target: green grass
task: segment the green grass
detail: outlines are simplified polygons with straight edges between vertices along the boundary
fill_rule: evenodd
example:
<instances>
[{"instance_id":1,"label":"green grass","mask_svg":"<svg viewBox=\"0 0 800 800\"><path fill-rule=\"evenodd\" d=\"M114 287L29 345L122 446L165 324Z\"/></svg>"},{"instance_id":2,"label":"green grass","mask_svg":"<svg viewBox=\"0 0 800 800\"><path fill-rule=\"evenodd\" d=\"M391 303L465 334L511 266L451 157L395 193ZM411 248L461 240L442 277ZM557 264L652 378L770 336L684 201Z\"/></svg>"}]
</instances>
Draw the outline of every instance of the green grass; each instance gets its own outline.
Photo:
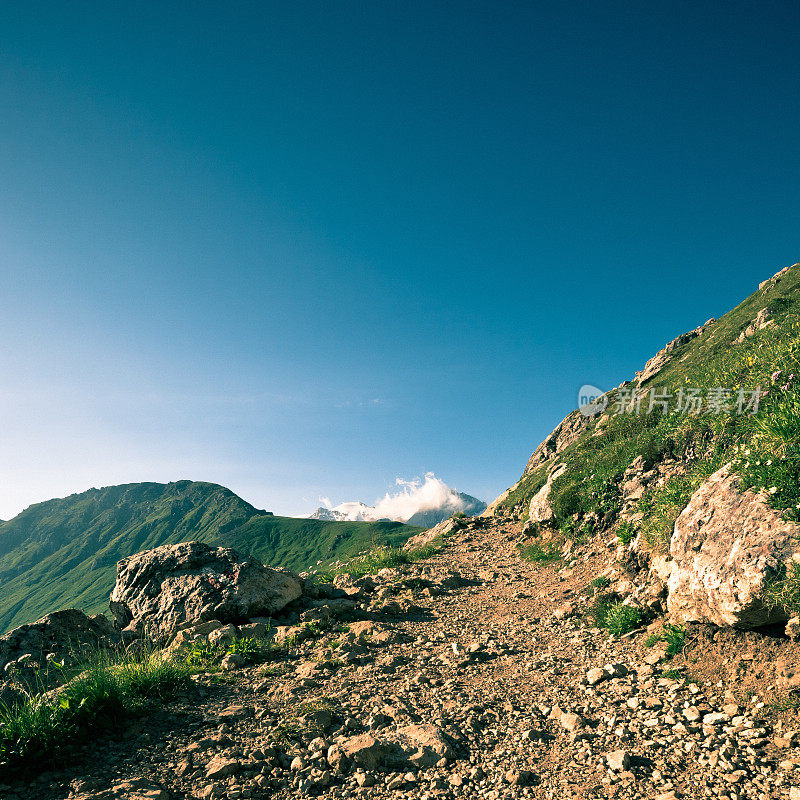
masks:
<instances>
[{"instance_id":1,"label":"green grass","mask_svg":"<svg viewBox=\"0 0 800 800\"><path fill-rule=\"evenodd\" d=\"M742 483L745 488L764 491L771 506L781 511L786 520L800 521L800 383L793 373L776 372L775 379L770 385L767 396L763 401L763 409L755 419L755 435L749 443L741 446L735 461L735 468L742 477Z\"/></svg>"},{"instance_id":2,"label":"green grass","mask_svg":"<svg viewBox=\"0 0 800 800\"><path fill-rule=\"evenodd\" d=\"M547 479L547 471L546 467L541 467L529 474L523 476L516 486L511 489L508 495L499 507L502 509L511 509L524 502L524 510L523 519L527 519L528 515L530 499L543 487Z\"/></svg>"},{"instance_id":3,"label":"green grass","mask_svg":"<svg viewBox=\"0 0 800 800\"><path fill-rule=\"evenodd\" d=\"M348 575L352 578L356 579L365 575L374 574L385 568L391 568L424 560L439 552L445 545L445 537L439 536L427 544L407 550L400 547L381 545L365 551L343 562L338 562L311 572L314 578L322 582L332 582L337 575Z\"/></svg>"},{"instance_id":4,"label":"green grass","mask_svg":"<svg viewBox=\"0 0 800 800\"><path fill-rule=\"evenodd\" d=\"M290 637L278 643L271 639L259 639L248 637L236 637L230 642L210 643L203 637L182 647L181 656L193 672L213 670L218 669L221 662L227 654L236 654L242 657L246 665L263 663L282 657L288 650L296 644L294 637Z\"/></svg>"},{"instance_id":5,"label":"green grass","mask_svg":"<svg viewBox=\"0 0 800 800\"><path fill-rule=\"evenodd\" d=\"M616 637L621 636L634 630L641 624L642 614L638 607L626 605L616 599L614 595L601 595L596 600L591 610L590 614L597 627L603 628Z\"/></svg>"},{"instance_id":6,"label":"green grass","mask_svg":"<svg viewBox=\"0 0 800 800\"><path fill-rule=\"evenodd\" d=\"M618 527L616 533L617 537L621 544L627 545L636 537L637 532L634 526L629 522L622 522Z\"/></svg>"},{"instance_id":7,"label":"green grass","mask_svg":"<svg viewBox=\"0 0 800 800\"><path fill-rule=\"evenodd\" d=\"M98 729L114 727L125 716L140 712L166 698L188 682L190 667L185 663L162 658L159 653L153 652L140 656L98 654L84 664L80 673L55 692L46 694L28 691L23 701L10 705L0 705L0 764L12 768L38 768L53 761L69 746L97 733Z\"/></svg>"},{"instance_id":8,"label":"green grass","mask_svg":"<svg viewBox=\"0 0 800 800\"><path fill-rule=\"evenodd\" d=\"M765 601L772 607L780 607L791 615L800 614L800 563L792 561L787 564L781 566L777 575L767 584Z\"/></svg>"},{"instance_id":9,"label":"green grass","mask_svg":"<svg viewBox=\"0 0 800 800\"><path fill-rule=\"evenodd\" d=\"M543 544L538 542L534 542L529 544L520 546L519 551L521 558L532 563L544 566L555 564L561 560L560 549L556 544L551 542Z\"/></svg>"},{"instance_id":10,"label":"green grass","mask_svg":"<svg viewBox=\"0 0 800 800\"><path fill-rule=\"evenodd\" d=\"M108 597L114 583L116 563L124 557L162 545L195 540L214 546L230 547L272 566L303 570L321 561L350 557L368 548L380 545L397 547L423 529L392 522L331 522L273 516L252 506L226 488L210 483L179 481L171 484L143 483L106 487L34 505L0 527L0 632L33 621L47 613L72 606L93 614L107 610Z\"/></svg>"},{"instance_id":11,"label":"green grass","mask_svg":"<svg viewBox=\"0 0 800 800\"><path fill-rule=\"evenodd\" d=\"M683 650L686 631L682 625L665 624L661 633L657 635L654 634L647 637L644 643L646 647L651 647L660 642L664 642L668 644L664 654L669 658L675 656Z\"/></svg>"},{"instance_id":12,"label":"green grass","mask_svg":"<svg viewBox=\"0 0 800 800\"><path fill-rule=\"evenodd\" d=\"M597 589L603 589L608 587L611 583L611 579L607 576L599 576L590 581L590 586Z\"/></svg>"}]
</instances>

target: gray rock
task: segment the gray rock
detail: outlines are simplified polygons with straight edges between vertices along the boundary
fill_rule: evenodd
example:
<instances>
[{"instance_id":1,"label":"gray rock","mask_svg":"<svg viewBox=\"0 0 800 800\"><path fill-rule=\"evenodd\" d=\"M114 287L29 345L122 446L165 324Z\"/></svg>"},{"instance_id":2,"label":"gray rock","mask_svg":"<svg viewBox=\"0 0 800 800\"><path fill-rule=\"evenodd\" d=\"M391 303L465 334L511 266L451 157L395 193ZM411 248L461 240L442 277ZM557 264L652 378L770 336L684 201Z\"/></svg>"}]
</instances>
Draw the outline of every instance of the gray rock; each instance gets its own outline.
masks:
<instances>
[{"instance_id":1,"label":"gray rock","mask_svg":"<svg viewBox=\"0 0 800 800\"><path fill-rule=\"evenodd\" d=\"M554 480L564 472L565 467L562 465L549 475L547 480L543 487L532 497L529 507L529 520L533 523L540 525L545 525L553 522L555 517L554 512L549 502L549 498Z\"/></svg>"},{"instance_id":2,"label":"gray rock","mask_svg":"<svg viewBox=\"0 0 800 800\"><path fill-rule=\"evenodd\" d=\"M436 765L442 758L449 759L454 758L454 742L452 738L437 726L429 724L421 724L402 727L397 730L400 745L409 761L419 768L427 768Z\"/></svg>"},{"instance_id":3,"label":"gray rock","mask_svg":"<svg viewBox=\"0 0 800 800\"><path fill-rule=\"evenodd\" d=\"M586 674L586 680L589 685L593 686L608 678L609 676L604 669L598 668L592 668Z\"/></svg>"},{"instance_id":4,"label":"gray rock","mask_svg":"<svg viewBox=\"0 0 800 800\"><path fill-rule=\"evenodd\" d=\"M560 716L559 722L562 728L569 732L573 732L583 727L584 721L582 717L574 713L565 713Z\"/></svg>"},{"instance_id":5,"label":"gray rock","mask_svg":"<svg viewBox=\"0 0 800 800\"><path fill-rule=\"evenodd\" d=\"M120 635L111 628L109 620L99 615L90 618L82 611L75 609L68 609L48 614L35 622L18 627L0 637L0 668L28 653L34 663L42 664L49 653L60 661L66 658L69 661L76 660L88 653L94 653L103 646L112 646L119 643Z\"/></svg>"},{"instance_id":6,"label":"gray rock","mask_svg":"<svg viewBox=\"0 0 800 800\"><path fill-rule=\"evenodd\" d=\"M214 619L223 622L240 622L252 617L274 614L302 595L302 580L294 574L265 567L254 559L242 556L232 549L211 547L200 542L188 542L174 545L167 545L131 556L118 562L116 583L111 595L110 606L119 627L132 626L143 629L156 640L163 640L180 627Z\"/></svg>"},{"instance_id":7,"label":"gray rock","mask_svg":"<svg viewBox=\"0 0 800 800\"><path fill-rule=\"evenodd\" d=\"M215 756L209 763L206 768L206 777L210 779L216 779L231 776L240 770L240 765L238 760L226 758L222 756Z\"/></svg>"}]
</instances>

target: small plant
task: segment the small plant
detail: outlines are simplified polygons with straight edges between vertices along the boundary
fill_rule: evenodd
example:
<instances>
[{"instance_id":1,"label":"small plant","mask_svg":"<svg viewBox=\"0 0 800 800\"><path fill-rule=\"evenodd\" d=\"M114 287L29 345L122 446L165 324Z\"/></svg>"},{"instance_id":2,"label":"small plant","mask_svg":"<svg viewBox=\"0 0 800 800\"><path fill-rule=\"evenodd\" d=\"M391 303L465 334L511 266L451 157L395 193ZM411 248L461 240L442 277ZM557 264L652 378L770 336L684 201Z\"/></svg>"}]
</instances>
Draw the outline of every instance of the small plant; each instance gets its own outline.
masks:
<instances>
[{"instance_id":1,"label":"small plant","mask_svg":"<svg viewBox=\"0 0 800 800\"><path fill-rule=\"evenodd\" d=\"M236 654L242 656L246 663L252 663L259 660L266 650L272 650L274 646L270 641L264 640L259 640L249 637L237 637L228 645L227 654Z\"/></svg>"},{"instance_id":2,"label":"small plant","mask_svg":"<svg viewBox=\"0 0 800 800\"><path fill-rule=\"evenodd\" d=\"M604 627L613 635L618 637L628 633L638 627L641 621L641 612L638 608L621 603L616 603L609 607L605 616Z\"/></svg>"},{"instance_id":3,"label":"small plant","mask_svg":"<svg viewBox=\"0 0 800 800\"><path fill-rule=\"evenodd\" d=\"M596 589L603 589L608 587L611 583L611 579L607 576L599 576L590 581L590 586Z\"/></svg>"},{"instance_id":4,"label":"small plant","mask_svg":"<svg viewBox=\"0 0 800 800\"><path fill-rule=\"evenodd\" d=\"M558 548L554 543L550 543L544 546L536 541L531 544L520 546L519 550L521 558L527 561L544 566L556 563L561 559L560 553Z\"/></svg>"},{"instance_id":5,"label":"small plant","mask_svg":"<svg viewBox=\"0 0 800 800\"><path fill-rule=\"evenodd\" d=\"M313 637L317 637L323 635L323 628L322 623L318 620L311 620L306 622L304 626L305 630Z\"/></svg>"},{"instance_id":6,"label":"small plant","mask_svg":"<svg viewBox=\"0 0 800 800\"><path fill-rule=\"evenodd\" d=\"M612 635L619 637L637 628L641 621L642 615L640 609L634 606L626 605L618 600L614 594L606 594L598 597L592 609L591 614L596 625L609 631Z\"/></svg>"},{"instance_id":7,"label":"small plant","mask_svg":"<svg viewBox=\"0 0 800 800\"><path fill-rule=\"evenodd\" d=\"M291 670L292 668L290 664L284 663L276 663L272 664L265 664L258 669L258 674L267 677L277 677Z\"/></svg>"},{"instance_id":8,"label":"small plant","mask_svg":"<svg viewBox=\"0 0 800 800\"><path fill-rule=\"evenodd\" d=\"M629 522L625 521L618 526L616 533L618 539L622 544L627 546L636 536L637 532L633 525Z\"/></svg>"},{"instance_id":9,"label":"small plant","mask_svg":"<svg viewBox=\"0 0 800 800\"><path fill-rule=\"evenodd\" d=\"M647 637L644 643L646 647L652 647L659 642L664 642L668 645L665 651L665 655L670 658L678 654L683 649L686 631L684 626L667 623L659 634L653 634Z\"/></svg>"},{"instance_id":10,"label":"small plant","mask_svg":"<svg viewBox=\"0 0 800 800\"><path fill-rule=\"evenodd\" d=\"M662 677L671 680L679 680L681 677L681 671L674 669L666 670L662 673Z\"/></svg>"}]
</instances>

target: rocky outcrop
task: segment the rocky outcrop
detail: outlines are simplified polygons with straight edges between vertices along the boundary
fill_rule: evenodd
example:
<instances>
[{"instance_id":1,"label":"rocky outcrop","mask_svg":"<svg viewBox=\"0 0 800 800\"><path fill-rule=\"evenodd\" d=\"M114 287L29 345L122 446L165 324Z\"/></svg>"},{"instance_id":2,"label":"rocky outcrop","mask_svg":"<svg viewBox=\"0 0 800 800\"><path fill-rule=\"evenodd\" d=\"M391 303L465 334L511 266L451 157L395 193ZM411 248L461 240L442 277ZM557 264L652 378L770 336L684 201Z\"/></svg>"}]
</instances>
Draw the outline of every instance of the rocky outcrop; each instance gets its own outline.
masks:
<instances>
[{"instance_id":1,"label":"rocky outcrop","mask_svg":"<svg viewBox=\"0 0 800 800\"><path fill-rule=\"evenodd\" d=\"M753 336L759 331L774 324L775 320L771 318L771 311L767 306L759 311L757 315L739 335L735 341L740 344L744 340Z\"/></svg>"},{"instance_id":2,"label":"rocky outcrop","mask_svg":"<svg viewBox=\"0 0 800 800\"><path fill-rule=\"evenodd\" d=\"M0 637L0 668L27 655L33 663L42 664L50 654L60 661L65 659L69 661L78 660L106 646L112 646L120 640L110 621L101 615L90 617L76 609L68 609L49 614L33 623L21 626Z\"/></svg>"},{"instance_id":3,"label":"rocky outcrop","mask_svg":"<svg viewBox=\"0 0 800 800\"><path fill-rule=\"evenodd\" d=\"M788 617L783 609L769 605L764 597L767 584L777 573L781 564L793 556L800 526L782 519L778 512L770 508L758 494L740 489L738 477L726 466L708 478L694 494L676 522L670 545L672 564L668 584L668 608L671 616L678 621L710 622L720 626L732 626L746 629L786 621Z\"/></svg>"},{"instance_id":4,"label":"rocky outcrop","mask_svg":"<svg viewBox=\"0 0 800 800\"><path fill-rule=\"evenodd\" d=\"M759 290L769 286L773 286L778 283L785 274L795 267L800 266L800 263L796 263L783 268L770 278L764 281L759 284Z\"/></svg>"},{"instance_id":5,"label":"rocky outcrop","mask_svg":"<svg viewBox=\"0 0 800 800\"><path fill-rule=\"evenodd\" d=\"M302 595L303 581L294 574L265 567L254 559L244 557L232 549L211 547L198 541L167 545L131 556L118 562L116 582L110 598L110 606L118 627L127 627L137 633L146 633L158 640L164 640L181 627L206 621L239 622L254 617L271 616Z\"/></svg>"},{"instance_id":6,"label":"rocky outcrop","mask_svg":"<svg viewBox=\"0 0 800 800\"><path fill-rule=\"evenodd\" d=\"M672 358L675 350L682 345L701 335L706 329L717 321L712 318L707 321L702 325L693 330L680 335L668 343L651 358L645 365L642 371L636 373L637 385L640 386L661 371Z\"/></svg>"},{"instance_id":7,"label":"rocky outcrop","mask_svg":"<svg viewBox=\"0 0 800 800\"><path fill-rule=\"evenodd\" d=\"M591 423L591 418L586 416L575 410L568 415L534 451L526 465L524 475L528 474L560 453L580 437Z\"/></svg>"}]
</instances>

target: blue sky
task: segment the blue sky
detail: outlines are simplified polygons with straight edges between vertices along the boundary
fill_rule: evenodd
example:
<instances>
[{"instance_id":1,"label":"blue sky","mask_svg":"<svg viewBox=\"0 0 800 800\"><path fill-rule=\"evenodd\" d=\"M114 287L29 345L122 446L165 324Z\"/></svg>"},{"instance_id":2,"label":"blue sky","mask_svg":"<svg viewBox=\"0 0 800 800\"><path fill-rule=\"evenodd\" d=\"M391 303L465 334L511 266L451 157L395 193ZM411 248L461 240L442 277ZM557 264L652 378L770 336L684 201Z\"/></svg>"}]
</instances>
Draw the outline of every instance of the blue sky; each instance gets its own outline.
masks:
<instances>
[{"instance_id":1,"label":"blue sky","mask_svg":"<svg viewBox=\"0 0 800 800\"><path fill-rule=\"evenodd\" d=\"M0 453L0 517L7 518L32 502L114 482L189 478L221 482L262 508L290 514L313 510L320 498L373 501L395 482L433 471L454 487L489 500L517 479L531 450L573 406L579 385L616 386L673 336L731 308L776 270L799 259L800 77L797 60L800 8L796 3L755 2L393 3L8 3L0 6Z\"/></svg>"}]
</instances>

